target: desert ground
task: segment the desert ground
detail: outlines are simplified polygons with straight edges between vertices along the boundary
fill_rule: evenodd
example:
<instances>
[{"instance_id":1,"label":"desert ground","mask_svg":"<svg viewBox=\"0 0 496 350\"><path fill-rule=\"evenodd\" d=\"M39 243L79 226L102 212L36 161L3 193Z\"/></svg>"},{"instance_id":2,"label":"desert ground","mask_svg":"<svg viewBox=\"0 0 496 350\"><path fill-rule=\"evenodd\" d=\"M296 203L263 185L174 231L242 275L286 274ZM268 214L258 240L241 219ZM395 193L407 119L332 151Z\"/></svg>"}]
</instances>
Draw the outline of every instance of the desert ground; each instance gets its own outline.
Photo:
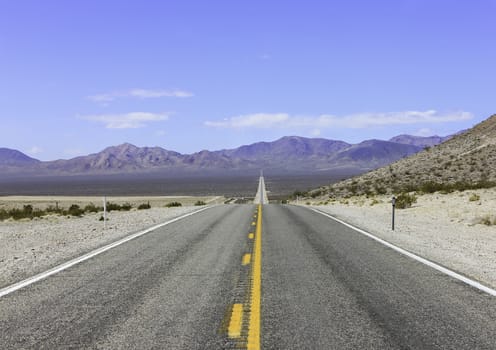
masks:
<instances>
[{"instance_id":1,"label":"desert ground","mask_svg":"<svg viewBox=\"0 0 496 350\"><path fill-rule=\"evenodd\" d=\"M395 231L391 229L392 206L390 196L377 196L370 198L363 196L331 201L326 204L315 201L305 203L365 230L387 241L476 280L490 287L496 288L496 188L442 194L438 193L417 196L417 202L410 208L395 211Z\"/></svg>"},{"instance_id":2,"label":"desert ground","mask_svg":"<svg viewBox=\"0 0 496 350\"><path fill-rule=\"evenodd\" d=\"M112 211L106 215L108 220L104 229L104 223L100 220L102 213L88 213L81 217L72 217L57 215L48 215L41 218L14 220L10 219L0 222L0 288L6 286L43 271L63 262L135 232L201 208L193 205L198 201L203 201L208 204L214 204L223 203L224 197L179 197L108 197L107 201L118 204L129 203L135 207L143 203L150 203L151 209L144 210L118 211ZM0 209L20 208L24 205L31 205L35 208L43 209L57 202L60 208L67 208L72 204L77 204L83 207L90 203L103 206L101 197L40 197L0 197ZM183 206L167 208L163 206L171 202L180 202Z\"/></svg>"}]
</instances>

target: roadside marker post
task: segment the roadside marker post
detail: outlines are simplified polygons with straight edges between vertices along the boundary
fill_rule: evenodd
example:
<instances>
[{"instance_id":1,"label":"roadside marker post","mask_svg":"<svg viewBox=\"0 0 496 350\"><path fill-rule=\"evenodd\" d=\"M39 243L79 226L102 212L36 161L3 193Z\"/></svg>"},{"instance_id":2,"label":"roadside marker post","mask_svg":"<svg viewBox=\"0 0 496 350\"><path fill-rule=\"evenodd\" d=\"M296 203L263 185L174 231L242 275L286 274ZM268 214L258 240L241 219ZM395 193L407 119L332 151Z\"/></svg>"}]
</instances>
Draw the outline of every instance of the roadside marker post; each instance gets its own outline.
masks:
<instances>
[{"instance_id":1,"label":"roadside marker post","mask_svg":"<svg viewBox=\"0 0 496 350\"><path fill-rule=\"evenodd\" d=\"M392 229L394 232L395 228L395 212L396 198L397 197L393 196L391 201L392 205Z\"/></svg>"},{"instance_id":2,"label":"roadside marker post","mask_svg":"<svg viewBox=\"0 0 496 350\"><path fill-rule=\"evenodd\" d=\"M103 219L104 223L104 231L106 228L106 220L107 222L106 213L106 196L104 196L103 199L103 211L104 211L103 215L104 221Z\"/></svg>"}]
</instances>

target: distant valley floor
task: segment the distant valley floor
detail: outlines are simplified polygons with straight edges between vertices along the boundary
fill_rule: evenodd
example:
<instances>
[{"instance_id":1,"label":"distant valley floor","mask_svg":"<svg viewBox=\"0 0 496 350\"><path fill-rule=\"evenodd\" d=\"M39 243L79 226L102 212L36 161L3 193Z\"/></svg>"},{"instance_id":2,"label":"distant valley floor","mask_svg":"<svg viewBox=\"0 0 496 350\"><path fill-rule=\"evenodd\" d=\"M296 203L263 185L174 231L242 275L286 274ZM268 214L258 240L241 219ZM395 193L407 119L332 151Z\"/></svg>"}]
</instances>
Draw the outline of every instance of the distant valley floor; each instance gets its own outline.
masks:
<instances>
[{"instance_id":1,"label":"distant valley floor","mask_svg":"<svg viewBox=\"0 0 496 350\"><path fill-rule=\"evenodd\" d=\"M46 195L69 196L174 196L180 195L199 196L219 196L232 197L253 196L258 184L258 175L253 175L195 176L168 177L156 175L117 175L95 176L69 176L0 178L0 196L42 196ZM298 190L303 191L320 186L324 186L356 174L336 171L310 174L288 174L266 175L266 186L272 197L287 196Z\"/></svg>"}]
</instances>

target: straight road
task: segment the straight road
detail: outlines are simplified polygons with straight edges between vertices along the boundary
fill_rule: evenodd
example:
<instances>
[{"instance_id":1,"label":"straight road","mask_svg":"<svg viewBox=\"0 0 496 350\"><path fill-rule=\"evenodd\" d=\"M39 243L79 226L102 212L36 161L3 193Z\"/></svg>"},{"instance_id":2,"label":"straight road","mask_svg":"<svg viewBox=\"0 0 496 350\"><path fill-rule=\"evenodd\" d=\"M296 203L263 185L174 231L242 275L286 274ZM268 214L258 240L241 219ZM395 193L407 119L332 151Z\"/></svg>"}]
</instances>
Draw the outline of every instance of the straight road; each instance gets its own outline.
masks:
<instances>
[{"instance_id":1,"label":"straight road","mask_svg":"<svg viewBox=\"0 0 496 350\"><path fill-rule=\"evenodd\" d=\"M269 202L267 193L264 181L264 178L262 174L261 175L259 179L259 183L257 191L254 200L254 204L268 204Z\"/></svg>"},{"instance_id":2,"label":"straight road","mask_svg":"<svg viewBox=\"0 0 496 350\"><path fill-rule=\"evenodd\" d=\"M209 209L146 234L41 281L0 298L0 349L230 349L248 348L280 349L496 349L496 299L400 254L318 213L297 206L263 205L263 216L254 205L224 205ZM257 266L261 261L261 290L257 291Z\"/></svg>"}]
</instances>

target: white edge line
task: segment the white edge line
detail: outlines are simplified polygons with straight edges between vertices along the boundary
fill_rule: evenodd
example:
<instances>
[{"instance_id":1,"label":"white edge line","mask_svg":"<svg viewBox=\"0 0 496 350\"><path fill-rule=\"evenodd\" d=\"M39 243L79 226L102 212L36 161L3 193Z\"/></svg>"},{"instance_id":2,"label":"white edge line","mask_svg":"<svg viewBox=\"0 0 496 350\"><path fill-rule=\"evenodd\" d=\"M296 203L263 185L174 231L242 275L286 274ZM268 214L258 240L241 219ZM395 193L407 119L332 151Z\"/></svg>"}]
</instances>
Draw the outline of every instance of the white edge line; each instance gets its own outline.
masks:
<instances>
[{"instance_id":1,"label":"white edge line","mask_svg":"<svg viewBox=\"0 0 496 350\"><path fill-rule=\"evenodd\" d=\"M486 286L478 282L468 278L447 268L446 268L426 259L414 254L375 236L368 232L356 227L333 216L329 214L314 208L307 208L327 217L344 225L376 241L392 249L417 261L426 265L447 275L451 277L459 280L471 286L489 294L496 297L496 290Z\"/></svg>"},{"instance_id":2,"label":"white edge line","mask_svg":"<svg viewBox=\"0 0 496 350\"><path fill-rule=\"evenodd\" d=\"M9 286L0 289L0 298L13 292L37 282L57 273L62 271L111 249L116 247L122 244L146 234L159 228L170 224L213 207L215 206L209 206L183 215L162 223L158 224L139 232L132 234L114 242L94 250L88 253L54 267L53 268L26 279Z\"/></svg>"}]
</instances>

